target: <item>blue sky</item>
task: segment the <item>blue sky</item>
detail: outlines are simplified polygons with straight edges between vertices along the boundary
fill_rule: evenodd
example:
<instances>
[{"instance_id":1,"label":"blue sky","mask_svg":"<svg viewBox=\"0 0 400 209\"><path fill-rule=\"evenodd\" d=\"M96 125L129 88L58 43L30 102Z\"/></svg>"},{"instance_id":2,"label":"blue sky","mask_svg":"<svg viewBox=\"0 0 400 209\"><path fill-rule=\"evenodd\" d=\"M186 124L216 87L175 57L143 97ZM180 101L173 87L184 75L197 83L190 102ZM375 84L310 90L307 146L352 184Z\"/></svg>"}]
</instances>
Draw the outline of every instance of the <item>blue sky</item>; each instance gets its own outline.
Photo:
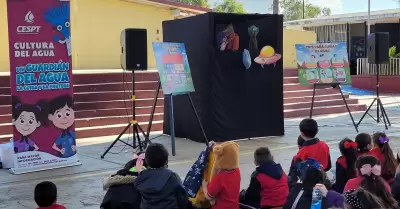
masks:
<instances>
[{"instance_id":1,"label":"blue sky","mask_svg":"<svg viewBox=\"0 0 400 209\"><path fill-rule=\"evenodd\" d=\"M309 0L309 2L316 4L320 6L326 6L332 9L332 14L338 14L359 12L363 12L367 11L367 0ZM273 0L236 0L243 4L247 12L252 13L267 13L271 11L270 8ZM371 0L371 11L377 10L381 10L399 8L395 0ZM216 2L220 2L223 0L209 0L212 6Z\"/></svg>"}]
</instances>

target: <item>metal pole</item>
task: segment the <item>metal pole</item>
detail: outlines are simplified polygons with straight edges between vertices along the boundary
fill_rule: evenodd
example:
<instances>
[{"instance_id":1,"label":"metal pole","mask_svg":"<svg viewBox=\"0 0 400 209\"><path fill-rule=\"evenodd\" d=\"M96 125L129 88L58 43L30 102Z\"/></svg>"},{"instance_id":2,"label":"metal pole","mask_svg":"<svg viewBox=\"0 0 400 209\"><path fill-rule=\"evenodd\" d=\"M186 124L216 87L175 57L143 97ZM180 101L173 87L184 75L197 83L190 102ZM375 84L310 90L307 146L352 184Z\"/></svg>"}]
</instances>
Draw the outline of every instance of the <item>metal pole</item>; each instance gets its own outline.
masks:
<instances>
[{"instance_id":1,"label":"metal pole","mask_svg":"<svg viewBox=\"0 0 400 209\"><path fill-rule=\"evenodd\" d=\"M305 0L303 0L303 19L305 19Z\"/></svg>"},{"instance_id":2,"label":"metal pole","mask_svg":"<svg viewBox=\"0 0 400 209\"><path fill-rule=\"evenodd\" d=\"M367 35L371 34L370 33L370 0L368 0L368 14L367 29Z\"/></svg>"}]
</instances>

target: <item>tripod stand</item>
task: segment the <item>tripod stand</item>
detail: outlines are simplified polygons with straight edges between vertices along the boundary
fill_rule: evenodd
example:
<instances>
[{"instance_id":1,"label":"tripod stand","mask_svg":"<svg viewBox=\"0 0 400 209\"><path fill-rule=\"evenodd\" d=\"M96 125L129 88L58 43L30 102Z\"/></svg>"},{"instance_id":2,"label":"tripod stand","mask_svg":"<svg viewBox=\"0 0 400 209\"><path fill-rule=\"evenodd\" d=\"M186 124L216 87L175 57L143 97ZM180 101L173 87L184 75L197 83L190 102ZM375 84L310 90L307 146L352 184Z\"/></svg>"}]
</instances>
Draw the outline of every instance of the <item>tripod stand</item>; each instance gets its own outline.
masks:
<instances>
[{"instance_id":1,"label":"tripod stand","mask_svg":"<svg viewBox=\"0 0 400 209\"><path fill-rule=\"evenodd\" d=\"M391 126L391 124L388 117L385 109L381 100L379 96L379 83L380 85L379 78L380 66L378 63L377 67L376 86L376 96L373 100L371 104L369 106L366 111L358 122L357 124L357 128L367 114L378 123L380 122L380 121L381 116L383 120L385 125L385 128L388 129L388 125ZM377 109L377 118L375 119L369 112L371 108L375 103L376 101ZM380 113L381 110L381 115Z\"/></svg>"},{"instance_id":2,"label":"tripod stand","mask_svg":"<svg viewBox=\"0 0 400 209\"><path fill-rule=\"evenodd\" d=\"M138 148L138 146L141 152L142 150L146 148L147 144L152 142L149 140L149 136L145 134L145 133L139 124L135 119L136 112L135 111L135 102L136 98L135 93L135 86L134 71L132 71L132 94L131 98L132 106L132 119L124 129L119 135L107 149L101 156L102 160L104 157L118 141L123 143L128 146L134 149ZM133 126L133 141L132 145L120 139L131 126ZM139 134L139 130L143 136L145 140L146 141L142 142L140 137ZM137 145L136 143L137 140Z\"/></svg>"}]
</instances>

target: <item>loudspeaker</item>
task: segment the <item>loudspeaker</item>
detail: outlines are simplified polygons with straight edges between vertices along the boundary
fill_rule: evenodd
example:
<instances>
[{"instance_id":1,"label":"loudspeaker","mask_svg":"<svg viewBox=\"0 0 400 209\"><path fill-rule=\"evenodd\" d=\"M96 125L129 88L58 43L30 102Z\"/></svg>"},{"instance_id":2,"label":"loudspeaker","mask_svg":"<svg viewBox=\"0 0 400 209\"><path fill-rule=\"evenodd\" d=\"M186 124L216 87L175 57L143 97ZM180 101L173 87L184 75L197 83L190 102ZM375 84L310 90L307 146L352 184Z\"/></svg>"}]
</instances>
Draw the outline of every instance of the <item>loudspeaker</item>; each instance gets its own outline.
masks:
<instances>
[{"instance_id":1,"label":"loudspeaker","mask_svg":"<svg viewBox=\"0 0 400 209\"><path fill-rule=\"evenodd\" d=\"M148 65L147 64L147 29L136 29L128 28L130 29L125 29L121 32L120 41L121 46L122 50L120 57L121 63L121 67L125 70L133 71L136 70L147 70Z\"/></svg>"},{"instance_id":2,"label":"loudspeaker","mask_svg":"<svg viewBox=\"0 0 400 209\"><path fill-rule=\"evenodd\" d=\"M373 33L369 35L368 36L368 42L367 40L368 48L368 52L367 50L368 56L368 63L371 64L389 64L389 33L383 32L376 32L378 33Z\"/></svg>"}]
</instances>

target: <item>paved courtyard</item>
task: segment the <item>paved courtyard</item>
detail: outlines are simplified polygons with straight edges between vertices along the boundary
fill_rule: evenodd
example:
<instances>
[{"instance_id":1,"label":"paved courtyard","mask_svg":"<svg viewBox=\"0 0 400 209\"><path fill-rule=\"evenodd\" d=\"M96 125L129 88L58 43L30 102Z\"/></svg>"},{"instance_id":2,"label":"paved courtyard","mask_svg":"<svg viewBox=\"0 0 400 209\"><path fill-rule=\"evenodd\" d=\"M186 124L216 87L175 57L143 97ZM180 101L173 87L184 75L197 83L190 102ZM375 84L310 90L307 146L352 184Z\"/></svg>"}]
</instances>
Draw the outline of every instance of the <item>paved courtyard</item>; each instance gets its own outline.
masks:
<instances>
[{"instance_id":1,"label":"paved courtyard","mask_svg":"<svg viewBox=\"0 0 400 209\"><path fill-rule=\"evenodd\" d=\"M55 182L58 187L58 202L71 209L98 209L105 193L102 189L103 181L105 177L112 174L131 158L133 150L124 148L119 142L103 160L100 156L115 137L103 137L101 138L78 139L78 156L84 165L79 166L19 175L13 175L4 170L0 170L0 208L17 209L36 208L33 198L34 187L39 181L48 180ZM253 152L257 147L264 146L270 147L277 162L281 163L287 172L291 159L297 150L296 140L299 133L298 124L301 119L285 120L285 136L279 137L270 137L239 141L240 149L240 164L242 179L241 184L243 188L247 187L250 179L250 175L254 168L252 156ZM356 133L349 116L344 114L319 117L315 117L320 125L319 137L330 145L332 161L335 162L338 155L337 143L344 137L354 138ZM169 168L177 172L183 178L191 165L205 145L184 139L176 139L177 155L170 157ZM394 104L386 109L393 125L385 132L389 135L394 152L399 152L400 144L400 105ZM359 127L361 132L384 131L384 124L377 124L368 116ZM169 136L160 136L152 141L163 143L170 149ZM361 113L353 113L354 117L357 121L361 117ZM161 135L153 133L153 138Z\"/></svg>"}]
</instances>

